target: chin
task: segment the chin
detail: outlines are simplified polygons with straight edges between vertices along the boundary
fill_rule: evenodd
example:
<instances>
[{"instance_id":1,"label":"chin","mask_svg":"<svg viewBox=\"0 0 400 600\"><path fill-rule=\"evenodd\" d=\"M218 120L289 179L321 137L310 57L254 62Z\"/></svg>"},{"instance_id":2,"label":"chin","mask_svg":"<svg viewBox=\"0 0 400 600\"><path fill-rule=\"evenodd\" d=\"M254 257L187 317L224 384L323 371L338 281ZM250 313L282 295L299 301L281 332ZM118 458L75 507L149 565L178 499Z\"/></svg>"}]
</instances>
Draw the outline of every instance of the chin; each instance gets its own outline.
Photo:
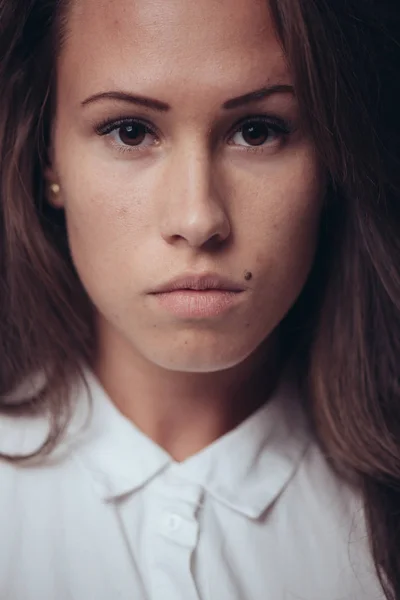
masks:
<instances>
[{"instance_id":1,"label":"chin","mask_svg":"<svg viewBox=\"0 0 400 600\"><path fill-rule=\"evenodd\" d=\"M159 347L151 352L146 353L149 361L164 369L177 372L196 373L208 373L217 372L233 368L245 361L254 350L255 348L251 347L247 348L241 347L234 347L230 344L224 345L220 344L206 347L198 344L191 344L187 343L180 347L171 348L171 346L164 349Z\"/></svg>"}]
</instances>

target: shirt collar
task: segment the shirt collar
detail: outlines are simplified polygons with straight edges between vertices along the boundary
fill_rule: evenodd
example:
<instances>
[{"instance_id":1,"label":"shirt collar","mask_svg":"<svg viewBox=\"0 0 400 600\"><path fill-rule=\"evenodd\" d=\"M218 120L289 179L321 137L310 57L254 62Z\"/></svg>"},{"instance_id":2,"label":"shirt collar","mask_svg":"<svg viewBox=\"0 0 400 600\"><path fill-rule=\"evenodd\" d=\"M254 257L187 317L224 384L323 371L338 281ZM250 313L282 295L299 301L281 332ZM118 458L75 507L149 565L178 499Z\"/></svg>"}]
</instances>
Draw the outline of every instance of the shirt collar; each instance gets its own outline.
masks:
<instances>
[{"instance_id":1,"label":"shirt collar","mask_svg":"<svg viewBox=\"0 0 400 600\"><path fill-rule=\"evenodd\" d=\"M140 488L164 470L168 469L182 479L201 486L218 501L251 518L258 518L277 498L293 476L304 454L310 440L309 428L296 387L289 378L284 378L269 401L237 427L200 452L181 463L177 463L160 447L145 435L119 412L93 375L87 373L88 390L92 399L91 414L86 427L81 433L81 439L76 448L77 455L93 479L94 485L103 499L112 500L130 493Z\"/></svg>"},{"instance_id":2,"label":"shirt collar","mask_svg":"<svg viewBox=\"0 0 400 600\"><path fill-rule=\"evenodd\" d=\"M91 372L85 372L85 389L78 388L78 416L73 423L74 433L78 433L74 446L75 454L92 477L95 488L103 499L110 500L127 494L142 487L172 462L171 456L144 434L133 424L121 414L109 398L97 379Z\"/></svg>"},{"instance_id":3,"label":"shirt collar","mask_svg":"<svg viewBox=\"0 0 400 600\"><path fill-rule=\"evenodd\" d=\"M236 428L218 440L206 449L177 466L187 478L202 486L214 497L232 509L255 519L260 517L277 498L293 476L301 460L310 441L309 428L301 408L298 394L294 385L284 379L267 403Z\"/></svg>"}]
</instances>

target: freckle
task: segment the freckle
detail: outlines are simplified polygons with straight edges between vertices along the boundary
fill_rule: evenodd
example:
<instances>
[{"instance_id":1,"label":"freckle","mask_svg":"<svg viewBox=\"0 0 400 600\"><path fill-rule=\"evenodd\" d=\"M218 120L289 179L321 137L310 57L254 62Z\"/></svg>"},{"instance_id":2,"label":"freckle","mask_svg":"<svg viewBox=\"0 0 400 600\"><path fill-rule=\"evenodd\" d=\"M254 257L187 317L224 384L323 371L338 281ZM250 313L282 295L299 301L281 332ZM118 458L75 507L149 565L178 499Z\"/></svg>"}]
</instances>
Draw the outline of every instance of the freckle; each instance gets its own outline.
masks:
<instances>
[{"instance_id":1,"label":"freckle","mask_svg":"<svg viewBox=\"0 0 400 600\"><path fill-rule=\"evenodd\" d=\"M244 278L246 281L250 281L252 279L253 275L251 272L247 271L245 271Z\"/></svg>"},{"instance_id":2,"label":"freckle","mask_svg":"<svg viewBox=\"0 0 400 600\"><path fill-rule=\"evenodd\" d=\"M122 220L126 219L126 218L128 214L128 207L126 206L119 206L116 211L118 218L122 219Z\"/></svg>"}]
</instances>

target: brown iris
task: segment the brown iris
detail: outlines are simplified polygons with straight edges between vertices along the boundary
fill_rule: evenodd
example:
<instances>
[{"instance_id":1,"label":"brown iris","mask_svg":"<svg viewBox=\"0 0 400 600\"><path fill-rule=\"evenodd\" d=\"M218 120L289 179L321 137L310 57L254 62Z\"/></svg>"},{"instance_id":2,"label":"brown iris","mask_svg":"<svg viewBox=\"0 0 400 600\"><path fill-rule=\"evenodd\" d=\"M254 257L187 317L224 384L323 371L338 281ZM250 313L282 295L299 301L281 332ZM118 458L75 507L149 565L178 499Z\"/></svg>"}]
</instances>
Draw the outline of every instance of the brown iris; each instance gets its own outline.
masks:
<instances>
[{"instance_id":1,"label":"brown iris","mask_svg":"<svg viewBox=\"0 0 400 600\"><path fill-rule=\"evenodd\" d=\"M126 145L132 146L136 146L141 145L144 141L148 132L148 128L144 124L140 123L130 123L122 125L119 129L119 136L122 142Z\"/></svg>"},{"instance_id":2,"label":"brown iris","mask_svg":"<svg viewBox=\"0 0 400 600\"><path fill-rule=\"evenodd\" d=\"M249 123L242 126L241 131L244 141L249 145L254 146L258 146L262 145L267 142L270 135L270 127L265 123L259 122L261 123Z\"/></svg>"}]
</instances>

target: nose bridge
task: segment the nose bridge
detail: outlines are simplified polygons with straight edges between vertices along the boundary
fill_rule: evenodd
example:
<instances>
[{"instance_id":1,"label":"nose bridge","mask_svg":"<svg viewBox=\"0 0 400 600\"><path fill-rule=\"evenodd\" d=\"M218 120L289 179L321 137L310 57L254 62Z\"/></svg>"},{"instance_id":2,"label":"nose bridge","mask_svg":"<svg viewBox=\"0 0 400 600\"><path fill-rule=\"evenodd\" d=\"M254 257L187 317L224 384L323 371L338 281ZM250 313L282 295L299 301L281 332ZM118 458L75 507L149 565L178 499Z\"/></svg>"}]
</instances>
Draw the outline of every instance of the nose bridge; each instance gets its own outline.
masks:
<instances>
[{"instance_id":1,"label":"nose bridge","mask_svg":"<svg viewBox=\"0 0 400 600\"><path fill-rule=\"evenodd\" d=\"M176 153L177 167L181 174L181 178L184 190L186 189L186 193L182 200L189 204L192 202L194 207L202 206L204 202L207 203L211 191L212 169L212 160L204 145L193 140L193 143L185 145L180 152Z\"/></svg>"},{"instance_id":2,"label":"nose bridge","mask_svg":"<svg viewBox=\"0 0 400 600\"><path fill-rule=\"evenodd\" d=\"M216 172L217 168L216 161L212 153L211 149L207 147L207 143L198 136L187 142L176 154L176 160L178 171L180 174L182 185L181 193L177 195L177 200L182 210L187 209L189 213L193 215L197 214L205 217L208 213L209 219L212 214L216 214L219 207L222 211L222 204L223 198L219 195L216 183Z\"/></svg>"},{"instance_id":3,"label":"nose bridge","mask_svg":"<svg viewBox=\"0 0 400 600\"><path fill-rule=\"evenodd\" d=\"M167 215L163 225L163 237L169 241L183 239L191 246L201 246L212 238L222 241L229 235L230 228L229 219L224 202L216 183L216 166L212 154L205 143L194 138L189 142L182 144L176 149L168 162L168 197L166 201Z\"/></svg>"}]
</instances>

